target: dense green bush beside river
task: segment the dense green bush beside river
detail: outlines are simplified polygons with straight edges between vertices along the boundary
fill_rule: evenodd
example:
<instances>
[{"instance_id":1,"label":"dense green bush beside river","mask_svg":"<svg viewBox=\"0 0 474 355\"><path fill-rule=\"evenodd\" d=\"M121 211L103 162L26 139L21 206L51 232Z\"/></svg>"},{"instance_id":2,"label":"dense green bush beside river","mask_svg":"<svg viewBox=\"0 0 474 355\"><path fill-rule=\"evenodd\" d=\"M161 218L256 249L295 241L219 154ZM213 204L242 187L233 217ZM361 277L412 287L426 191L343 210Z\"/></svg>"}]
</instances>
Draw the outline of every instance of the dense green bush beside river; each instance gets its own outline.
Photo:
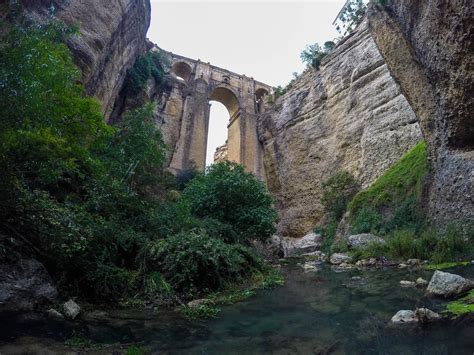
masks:
<instances>
[{"instance_id":1,"label":"dense green bush beside river","mask_svg":"<svg viewBox=\"0 0 474 355\"><path fill-rule=\"evenodd\" d=\"M83 87L78 84L80 73L73 63L63 39L74 34L55 22L51 25L12 29L2 42L0 50L0 167L2 174L0 181L0 257L2 262L10 262L20 257L33 256L43 262L65 294L78 295L97 301L115 300L135 296L153 298L181 296L189 297L213 290L262 270L265 266L248 245L252 238L265 239L273 233L276 214L263 184L236 164L226 163L211 167L207 174L199 174L186 184L183 198L176 188L176 181L164 168L165 147L152 118L153 105L127 113L115 127L105 125L98 101L85 96ZM155 57L138 60L128 80L137 91L144 85L142 80L155 80L159 85L164 71Z\"/></svg>"}]
</instances>

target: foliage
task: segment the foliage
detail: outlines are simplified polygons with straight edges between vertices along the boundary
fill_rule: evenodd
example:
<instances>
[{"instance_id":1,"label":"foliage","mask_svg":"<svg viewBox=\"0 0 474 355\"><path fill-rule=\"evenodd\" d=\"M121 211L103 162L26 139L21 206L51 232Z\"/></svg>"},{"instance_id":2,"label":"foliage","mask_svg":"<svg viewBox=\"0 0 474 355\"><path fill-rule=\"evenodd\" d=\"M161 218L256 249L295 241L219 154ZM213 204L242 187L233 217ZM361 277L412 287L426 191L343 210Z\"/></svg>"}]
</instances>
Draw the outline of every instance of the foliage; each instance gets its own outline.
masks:
<instances>
[{"instance_id":1,"label":"foliage","mask_svg":"<svg viewBox=\"0 0 474 355\"><path fill-rule=\"evenodd\" d=\"M434 264L430 264L424 265L424 269L429 270L443 270L456 267L459 266L466 266L470 264L470 262L468 261L462 261L458 262L445 262Z\"/></svg>"},{"instance_id":2,"label":"foliage","mask_svg":"<svg viewBox=\"0 0 474 355\"><path fill-rule=\"evenodd\" d=\"M474 257L474 238L472 232L465 233L461 228L457 227L453 224L448 226L447 231L433 230L429 229L420 234L411 229L403 229L394 231L385 237L386 244L375 243L370 245L365 249L354 252L353 256L357 259L363 258L384 256L394 259L402 259L417 258L423 260L429 260L435 263L433 266L426 265L427 269L445 268L463 264L456 262L445 262L443 261L465 260ZM436 264L443 262L442 264Z\"/></svg>"},{"instance_id":3,"label":"foliage","mask_svg":"<svg viewBox=\"0 0 474 355\"><path fill-rule=\"evenodd\" d=\"M348 4L345 7L342 13L340 14L338 19L342 22L342 25L344 30L344 34L351 33L362 21L365 15L367 10L367 6L364 2L364 0L350 0ZM342 32L340 26L337 26L336 28L338 32Z\"/></svg>"},{"instance_id":4,"label":"foliage","mask_svg":"<svg viewBox=\"0 0 474 355\"><path fill-rule=\"evenodd\" d=\"M149 79L153 78L158 86L163 83L164 75L164 70L162 62L164 60L161 53L150 51L136 60L132 68L128 71L125 86L126 84L127 91L132 95L138 95L146 86Z\"/></svg>"},{"instance_id":5,"label":"foliage","mask_svg":"<svg viewBox=\"0 0 474 355\"><path fill-rule=\"evenodd\" d=\"M179 308L182 315L189 319L211 318L215 318L221 309L217 307L212 304L202 304L198 306L193 306L183 305Z\"/></svg>"},{"instance_id":6,"label":"foliage","mask_svg":"<svg viewBox=\"0 0 474 355\"><path fill-rule=\"evenodd\" d=\"M271 200L261 183L237 165L218 166L186 185L186 199L181 198L181 193L175 190L176 183L164 170L164 145L159 131L153 121L153 106L148 106L126 113L115 128L104 124L99 102L84 95L84 88L77 83L80 76L63 41L69 32L56 22L51 25L12 29L0 46L0 105L3 115L0 124L0 167L2 171L0 182L0 234L4 235L0 246L2 261L17 260L18 255L11 252L4 240L13 240L24 249L20 252L31 254L45 264L63 292L102 301L119 299L132 305L142 298L175 297L176 292L203 292L242 278L262 269L262 261L247 246L226 244L257 237L264 238L272 232L275 213L271 207ZM158 75L153 68L141 63L137 72ZM210 193L214 188L219 199L208 200L200 193Z\"/></svg>"},{"instance_id":7,"label":"foliage","mask_svg":"<svg viewBox=\"0 0 474 355\"><path fill-rule=\"evenodd\" d=\"M189 231L181 233L163 240L149 243L143 251L148 268L162 270L163 274L175 290L188 294L197 294L202 290L215 290L220 288L227 282L236 281L262 268L262 260L249 248L239 245L233 245L227 244L220 240L211 237L202 232Z\"/></svg>"},{"instance_id":8,"label":"foliage","mask_svg":"<svg viewBox=\"0 0 474 355\"><path fill-rule=\"evenodd\" d=\"M184 190L183 197L188 202L192 215L201 218L211 218L232 229L235 233L226 235L224 239L228 242L235 243L247 243L252 240L264 240L271 236L275 230L276 213L272 206L272 199L262 182L256 179L254 175L245 171L242 166L232 162L221 162L208 167L205 174L200 174L193 179ZM227 228L221 228L222 232Z\"/></svg>"},{"instance_id":9,"label":"foliage","mask_svg":"<svg viewBox=\"0 0 474 355\"><path fill-rule=\"evenodd\" d=\"M324 208L325 213L329 215L331 219L340 220L345 212L348 204L359 189L359 186L354 177L349 173L345 171L341 171L332 176L322 184L322 193L321 202Z\"/></svg>"},{"instance_id":10,"label":"foliage","mask_svg":"<svg viewBox=\"0 0 474 355\"><path fill-rule=\"evenodd\" d=\"M331 52L335 48L335 43L331 41L325 41L323 49L318 43L310 44L312 45L307 45L305 49L300 53L300 58L302 62L318 70L320 66L321 60Z\"/></svg>"},{"instance_id":11,"label":"foliage","mask_svg":"<svg viewBox=\"0 0 474 355\"><path fill-rule=\"evenodd\" d=\"M413 228L420 231L424 220L422 213L421 200L424 178L429 169L426 157L426 143L422 141L406 154L380 177L367 189L358 193L349 204L350 220L352 227L352 232L357 233L372 232L380 234L386 234L392 230L404 228Z\"/></svg>"},{"instance_id":12,"label":"foliage","mask_svg":"<svg viewBox=\"0 0 474 355\"><path fill-rule=\"evenodd\" d=\"M446 307L447 311L453 314L457 317L461 315L469 313L474 312L474 290L471 290L467 295L457 300L450 302Z\"/></svg>"}]
</instances>

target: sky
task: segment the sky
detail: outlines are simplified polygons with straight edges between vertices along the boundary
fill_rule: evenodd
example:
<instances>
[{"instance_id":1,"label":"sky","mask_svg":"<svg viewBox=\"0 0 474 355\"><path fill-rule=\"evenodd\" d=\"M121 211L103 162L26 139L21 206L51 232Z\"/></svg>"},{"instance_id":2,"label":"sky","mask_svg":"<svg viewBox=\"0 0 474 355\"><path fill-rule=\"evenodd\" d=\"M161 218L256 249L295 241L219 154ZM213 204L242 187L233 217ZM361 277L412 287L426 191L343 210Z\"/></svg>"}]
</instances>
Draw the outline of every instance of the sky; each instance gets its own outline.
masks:
<instances>
[{"instance_id":1,"label":"sky","mask_svg":"<svg viewBox=\"0 0 474 355\"><path fill-rule=\"evenodd\" d=\"M272 86L285 85L291 80L293 72L302 73L304 65L300 60L299 55L306 45L317 42L321 44L328 40L333 40L339 36L332 23L337 14L346 0L261 0L257 1L241 0L152 0L152 17L148 35L149 39L164 49L188 57L204 61L240 74L244 74ZM212 101L208 143L207 164L212 163L213 155L216 147L225 143L227 136L227 125L229 117L224 105Z\"/></svg>"}]
</instances>

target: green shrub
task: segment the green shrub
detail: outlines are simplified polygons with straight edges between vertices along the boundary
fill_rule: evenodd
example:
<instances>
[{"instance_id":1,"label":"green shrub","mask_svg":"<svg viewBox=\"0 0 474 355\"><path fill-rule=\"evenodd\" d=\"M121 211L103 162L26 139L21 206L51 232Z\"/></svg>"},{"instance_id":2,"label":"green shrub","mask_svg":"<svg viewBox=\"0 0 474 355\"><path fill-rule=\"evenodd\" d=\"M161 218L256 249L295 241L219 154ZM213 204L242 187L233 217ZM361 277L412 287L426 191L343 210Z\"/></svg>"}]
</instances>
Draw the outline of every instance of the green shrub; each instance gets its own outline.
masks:
<instances>
[{"instance_id":1,"label":"green shrub","mask_svg":"<svg viewBox=\"0 0 474 355\"><path fill-rule=\"evenodd\" d=\"M346 210L347 205L357 192L359 187L354 177L349 173L345 171L341 171L331 177L322 184L322 193L321 202L324 208L324 212L333 220L339 221L342 217Z\"/></svg>"},{"instance_id":2,"label":"green shrub","mask_svg":"<svg viewBox=\"0 0 474 355\"><path fill-rule=\"evenodd\" d=\"M162 58L162 54L155 52L148 52L136 60L132 68L128 71L125 85L129 93L133 95L139 94L146 86L149 79L153 78L157 85L162 84L164 77L164 71L162 63L161 65Z\"/></svg>"},{"instance_id":3,"label":"green shrub","mask_svg":"<svg viewBox=\"0 0 474 355\"><path fill-rule=\"evenodd\" d=\"M188 294L197 293L219 289L228 282L233 282L262 268L262 260L250 249L241 245L229 245L217 239L212 238L205 234L191 231L192 232L184 232L166 239L150 243L144 248L143 252L148 263L148 268L160 270L175 290Z\"/></svg>"},{"instance_id":4,"label":"green shrub","mask_svg":"<svg viewBox=\"0 0 474 355\"><path fill-rule=\"evenodd\" d=\"M272 206L272 199L263 183L256 179L254 175L245 171L242 166L232 162L223 162L209 166L205 174L200 174L193 179L184 190L183 197L188 202L192 214L201 218L210 218L224 225L231 226L235 234L225 236L223 239L233 243L247 243L253 239L265 240L275 232L276 213Z\"/></svg>"}]
</instances>

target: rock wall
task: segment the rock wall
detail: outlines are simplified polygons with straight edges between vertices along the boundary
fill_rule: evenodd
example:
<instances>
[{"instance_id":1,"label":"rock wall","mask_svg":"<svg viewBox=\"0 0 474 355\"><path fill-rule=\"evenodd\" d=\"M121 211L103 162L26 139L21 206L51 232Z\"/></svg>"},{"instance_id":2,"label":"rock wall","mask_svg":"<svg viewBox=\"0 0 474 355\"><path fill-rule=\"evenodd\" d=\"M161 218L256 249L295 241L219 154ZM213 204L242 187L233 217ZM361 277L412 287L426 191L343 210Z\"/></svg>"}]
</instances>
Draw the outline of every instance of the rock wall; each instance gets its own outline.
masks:
<instances>
[{"instance_id":1,"label":"rock wall","mask_svg":"<svg viewBox=\"0 0 474 355\"><path fill-rule=\"evenodd\" d=\"M36 21L44 21L51 18L51 14L71 26L75 25L79 27L80 34L68 40L68 45L73 55L74 60L81 70L82 74L82 79L88 94L96 97L100 100L104 114L107 120L112 110L116 99L122 87L127 71L133 64L136 59L146 48L146 33L150 23L151 9L149 0L121 0L107 1L85 0L78 1L72 0L21 0L26 15Z\"/></svg>"},{"instance_id":2,"label":"rock wall","mask_svg":"<svg viewBox=\"0 0 474 355\"><path fill-rule=\"evenodd\" d=\"M474 220L474 58L472 54L474 47L474 7L471 0L433 0L429 1L407 0L386 0L384 6L372 5L369 14L370 28L376 42L387 63L390 71L399 84L418 117L427 143L432 164L431 182L428 195L429 215L438 225L446 222Z\"/></svg>"},{"instance_id":3,"label":"rock wall","mask_svg":"<svg viewBox=\"0 0 474 355\"><path fill-rule=\"evenodd\" d=\"M258 131L264 150L264 163L269 190L275 197L280 217L278 233L285 236L300 237L314 228L322 219L322 207L320 203L322 182L340 170L346 170L353 174L364 187L368 186L417 142L422 138L415 114L392 77L369 31L366 21L354 33L347 38L323 61L320 71L308 70L295 82L291 90L277 100L271 109L259 117Z\"/></svg>"}]
</instances>

